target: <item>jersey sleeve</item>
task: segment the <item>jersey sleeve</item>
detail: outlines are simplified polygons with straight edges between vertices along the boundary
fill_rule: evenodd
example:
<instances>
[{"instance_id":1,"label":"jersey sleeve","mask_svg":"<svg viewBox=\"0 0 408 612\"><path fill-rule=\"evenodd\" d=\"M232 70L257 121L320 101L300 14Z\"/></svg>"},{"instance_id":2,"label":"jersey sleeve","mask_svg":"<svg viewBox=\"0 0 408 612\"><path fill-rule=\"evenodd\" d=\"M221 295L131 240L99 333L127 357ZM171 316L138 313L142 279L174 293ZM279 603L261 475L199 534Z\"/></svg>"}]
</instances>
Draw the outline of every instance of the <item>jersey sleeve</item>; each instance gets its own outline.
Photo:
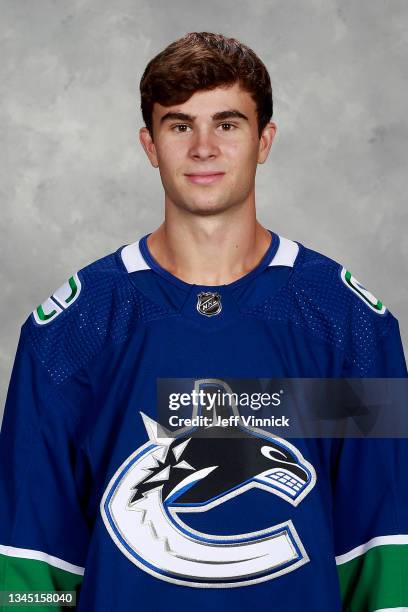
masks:
<instances>
[{"instance_id":1,"label":"jersey sleeve","mask_svg":"<svg viewBox=\"0 0 408 612\"><path fill-rule=\"evenodd\" d=\"M84 472L81 448L78 448L78 419L73 405L64 398L44 367L37 358L22 327L7 395L0 437L0 590L24 592L41 591L79 591L83 576L89 537L87 522L81 504L84 494ZM50 608L36 605L35 610L45 610Z\"/></svg>"},{"instance_id":2,"label":"jersey sleeve","mask_svg":"<svg viewBox=\"0 0 408 612\"><path fill-rule=\"evenodd\" d=\"M408 439L403 438L340 439L333 474L333 483L335 551L343 603L343 611L348 612L374 612L395 609L408 611L408 481L406 470L408 463ZM407 378L407 369L397 320L389 313L392 318L386 334L378 343L373 361L364 376L371 378ZM361 373L351 371L348 375L361 377Z\"/></svg>"}]
</instances>

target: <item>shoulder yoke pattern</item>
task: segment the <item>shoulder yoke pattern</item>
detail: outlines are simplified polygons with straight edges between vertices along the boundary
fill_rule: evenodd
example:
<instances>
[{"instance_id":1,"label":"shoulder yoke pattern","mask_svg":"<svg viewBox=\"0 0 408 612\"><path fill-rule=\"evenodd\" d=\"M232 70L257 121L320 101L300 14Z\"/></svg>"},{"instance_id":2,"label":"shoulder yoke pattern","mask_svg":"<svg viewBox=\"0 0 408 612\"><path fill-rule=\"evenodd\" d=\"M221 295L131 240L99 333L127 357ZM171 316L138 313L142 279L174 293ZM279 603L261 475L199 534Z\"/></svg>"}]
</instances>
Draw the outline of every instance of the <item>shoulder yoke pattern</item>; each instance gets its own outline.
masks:
<instances>
[{"instance_id":1,"label":"shoulder yoke pattern","mask_svg":"<svg viewBox=\"0 0 408 612\"><path fill-rule=\"evenodd\" d=\"M302 330L343 351L345 358L355 365L362 376L366 372L372 363L374 352L382 338L386 335L394 317L378 300L381 307L377 313L368 303L347 286L341 277L344 270L343 266L325 255L299 244L300 248L296 263L287 283L279 291L276 295L266 299L249 310L248 314L268 320L275 320L298 326Z\"/></svg>"},{"instance_id":2,"label":"shoulder yoke pattern","mask_svg":"<svg viewBox=\"0 0 408 612\"><path fill-rule=\"evenodd\" d=\"M146 322L172 314L168 309L149 300L129 279L127 270L118 265L119 252L114 252L84 267L72 278L76 279L77 295L75 300L64 306L62 299L68 292L66 283L42 304L52 302L50 310L59 308L58 315L54 315L48 324L38 323L34 310L22 326L30 344L39 360L44 365L54 382L61 383L97 355L108 342L119 343L127 337L138 323Z\"/></svg>"}]
</instances>

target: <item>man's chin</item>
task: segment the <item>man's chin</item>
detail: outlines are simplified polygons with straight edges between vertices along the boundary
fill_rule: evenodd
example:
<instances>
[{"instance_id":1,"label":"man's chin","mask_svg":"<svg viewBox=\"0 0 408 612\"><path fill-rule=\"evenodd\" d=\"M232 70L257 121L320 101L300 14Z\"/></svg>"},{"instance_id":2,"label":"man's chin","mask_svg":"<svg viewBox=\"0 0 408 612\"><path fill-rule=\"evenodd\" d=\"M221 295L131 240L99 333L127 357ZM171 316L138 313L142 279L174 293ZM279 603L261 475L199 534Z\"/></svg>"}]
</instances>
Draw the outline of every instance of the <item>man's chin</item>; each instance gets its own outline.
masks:
<instances>
[{"instance_id":1,"label":"man's chin","mask_svg":"<svg viewBox=\"0 0 408 612\"><path fill-rule=\"evenodd\" d=\"M234 202L226 201L207 201L209 200L201 202L197 201L191 202L184 202L180 204L180 208L189 212L193 214L205 216L223 213L234 206Z\"/></svg>"}]
</instances>

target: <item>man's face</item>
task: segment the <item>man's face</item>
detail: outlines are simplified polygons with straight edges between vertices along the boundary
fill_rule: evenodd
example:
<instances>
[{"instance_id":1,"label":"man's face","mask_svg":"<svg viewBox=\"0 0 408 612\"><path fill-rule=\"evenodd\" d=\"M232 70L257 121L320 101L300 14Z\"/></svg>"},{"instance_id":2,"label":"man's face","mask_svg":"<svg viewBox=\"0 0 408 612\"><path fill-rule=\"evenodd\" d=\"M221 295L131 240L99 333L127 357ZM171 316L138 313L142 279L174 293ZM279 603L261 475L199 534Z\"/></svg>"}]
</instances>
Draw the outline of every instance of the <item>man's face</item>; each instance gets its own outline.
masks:
<instances>
[{"instance_id":1,"label":"man's face","mask_svg":"<svg viewBox=\"0 0 408 612\"><path fill-rule=\"evenodd\" d=\"M187 102L168 107L155 103L153 109L153 142L146 127L140 130L140 140L153 166L158 167L168 203L197 214L208 214L220 212L246 201L254 190L257 163L263 163L267 157L276 129L276 125L270 122L259 139L256 106L249 93L244 92L237 83L230 87L196 92Z\"/></svg>"}]
</instances>

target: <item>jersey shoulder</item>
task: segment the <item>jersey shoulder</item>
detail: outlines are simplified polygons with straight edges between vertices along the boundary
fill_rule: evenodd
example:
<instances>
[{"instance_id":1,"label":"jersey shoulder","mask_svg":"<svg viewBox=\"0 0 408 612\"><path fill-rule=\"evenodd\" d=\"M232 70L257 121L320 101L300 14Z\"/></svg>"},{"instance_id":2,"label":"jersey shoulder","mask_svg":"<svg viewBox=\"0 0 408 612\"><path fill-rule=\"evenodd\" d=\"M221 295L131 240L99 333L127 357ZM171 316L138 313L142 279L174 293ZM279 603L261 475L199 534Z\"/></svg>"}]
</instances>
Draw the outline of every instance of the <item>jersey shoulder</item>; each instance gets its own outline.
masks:
<instances>
[{"instance_id":1,"label":"jersey shoulder","mask_svg":"<svg viewBox=\"0 0 408 612\"><path fill-rule=\"evenodd\" d=\"M398 322L382 301L357 279L347 267L324 254L308 247L299 242L284 239L282 245L282 253L288 256L278 258L276 265L292 268L277 292L272 290L248 308L248 313L257 317L286 325L298 334L311 338L330 347L333 351L341 353L346 370L350 366L352 371L364 376L366 372L370 372L381 348L383 340L398 336ZM269 269L271 274L276 261L272 260Z\"/></svg>"},{"instance_id":2,"label":"jersey shoulder","mask_svg":"<svg viewBox=\"0 0 408 612\"><path fill-rule=\"evenodd\" d=\"M166 311L163 307L147 298L130 279L130 271L126 265L126 254L138 244L125 245L85 266L73 274L58 288L30 313L22 326L22 331L28 343L51 376L61 381L86 364L109 343L118 343L125 339L135 326L141 321L160 316ZM140 261L140 271L144 267Z\"/></svg>"},{"instance_id":3,"label":"jersey shoulder","mask_svg":"<svg viewBox=\"0 0 408 612\"><path fill-rule=\"evenodd\" d=\"M31 313L24 325L30 325L49 328L56 326L61 327L65 325L81 311L82 315L84 311L92 310L92 315L97 316L99 312L103 311L106 302L120 282L121 272L117 264L116 252L113 252L90 263L71 275L68 279L40 304Z\"/></svg>"},{"instance_id":4,"label":"jersey shoulder","mask_svg":"<svg viewBox=\"0 0 408 612\"><path fill-rule=\"evenodd\" d=\"M358 280L346 266L315 250L299 245L299 260L292 277L292 295L297 307L304 317L304 322L312 332L344 352L346 358L362 374L369 368L380 345L390 332L398 327L398 322L382 300L378 298L363 284Z\"/></svg>"},{"instance_id":5,"label":"jersey shoulder","mask_svg":"<svg viewBox=\"0 0 408 612\"><path fill-rule=\"evenodd\" d=\"M317 251L307 247L299 243L299 260L296 270L296 279L303 288L309 287L322 301L330 303L335 302L341 305L343 311L363 308L363 312L371 312L380 317L392 314L382 301L373 295L352 273L347 267L331 258Z\"/></svg>"}]
</instances>

